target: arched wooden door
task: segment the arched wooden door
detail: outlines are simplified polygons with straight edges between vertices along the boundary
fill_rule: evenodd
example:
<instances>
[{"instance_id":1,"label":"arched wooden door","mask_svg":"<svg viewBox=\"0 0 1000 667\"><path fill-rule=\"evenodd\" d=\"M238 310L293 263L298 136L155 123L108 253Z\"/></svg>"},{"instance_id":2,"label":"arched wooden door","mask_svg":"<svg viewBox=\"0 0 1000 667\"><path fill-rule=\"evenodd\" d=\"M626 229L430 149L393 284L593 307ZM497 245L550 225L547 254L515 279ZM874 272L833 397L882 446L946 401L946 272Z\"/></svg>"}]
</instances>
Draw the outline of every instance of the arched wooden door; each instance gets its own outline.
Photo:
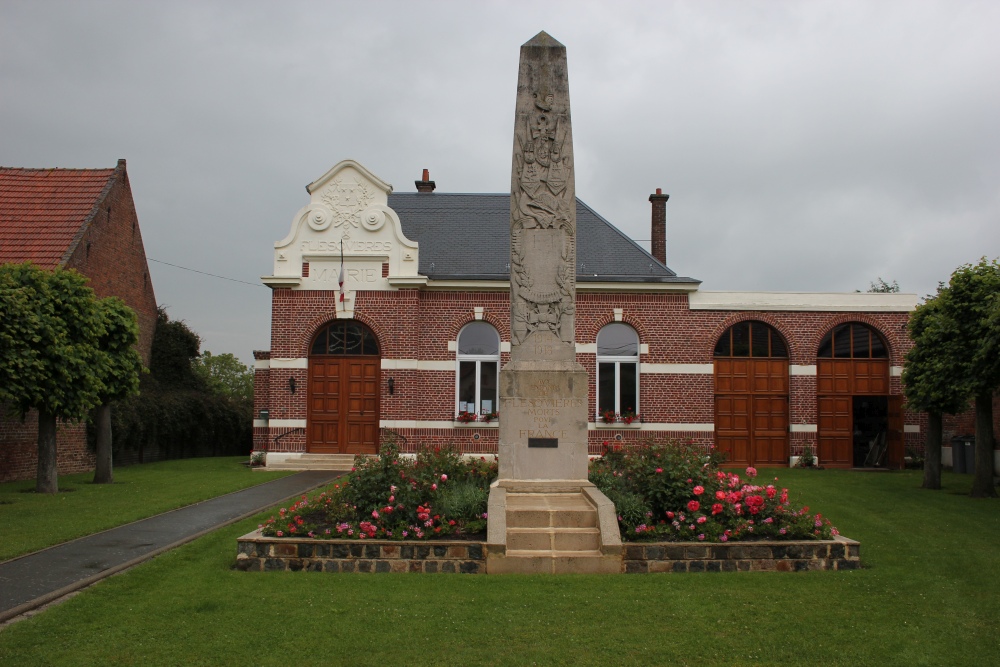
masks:
<instances>
[{"instance_id":1,"label":"arched wooden door","mask_svg":"<svg viewBox=\"0 0 1000 667\"><path fill-rule=\"evenodd\" d=\"M339 320L330 323L318 333L311 348L309 360L307 433L307 451L313 453L373 454L377 452L379 428L380 362L378 343L374 335L364 324L349 320Z\"/></svg>"},{"instance_id":2,"label":"arched wooden door","mask_svg":"<svg viewBox=\"0 0 1000 667\"><path fill-rule=\"evenodd\" d=\"M881 336L868 326L860 323L845 323L834 328L822 339L817 355L818 458L821 464L830 467L901 467L903 460L902 397L889 395L889 362L887 348Z\"/></svg>"},{"instance_id":3,"label":"arched wooden door","mask_svg":"<svg viewBox=\"0 0 1000 667\"><path fill-rule=\"evenodd\" d=\"M717 449L727 455L727 464L739 466L787 465L789 417L788 396L788 359L787 346L778 332L762 322L749 321L738 323L726 331L715 346L715 436Z\"/></svg>"}]
</instances>

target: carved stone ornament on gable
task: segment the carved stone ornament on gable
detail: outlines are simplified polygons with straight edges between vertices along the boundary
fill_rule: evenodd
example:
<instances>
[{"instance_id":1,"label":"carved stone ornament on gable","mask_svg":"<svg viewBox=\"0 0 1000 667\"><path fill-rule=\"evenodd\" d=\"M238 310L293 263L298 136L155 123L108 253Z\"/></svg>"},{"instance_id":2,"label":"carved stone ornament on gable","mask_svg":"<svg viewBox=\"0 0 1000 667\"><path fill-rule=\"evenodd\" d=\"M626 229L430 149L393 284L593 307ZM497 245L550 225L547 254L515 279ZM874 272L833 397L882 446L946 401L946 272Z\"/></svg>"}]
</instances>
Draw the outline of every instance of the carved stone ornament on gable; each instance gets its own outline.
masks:
<instances>
[{"instance_id":1,"label":"carved stone ornament on gable","mask_svg":"<svg viewBox=\"0 0 1000 667\"><path fill-rule=\"evenodd\" d=\"M316 231L323 231L332 225L335 228L346 227L358 228L363 221L361 214L374 200L374 194L369 185L357 177L349 178L341 177L327 184L320 193L320 199L326 206L314 206L308 218L309 225ZM384 221L384 217L380 220L374 220L364 225L368 229L377 229ZM373 221L378 226L372 226Z\"/></svg>"}]
</instances>

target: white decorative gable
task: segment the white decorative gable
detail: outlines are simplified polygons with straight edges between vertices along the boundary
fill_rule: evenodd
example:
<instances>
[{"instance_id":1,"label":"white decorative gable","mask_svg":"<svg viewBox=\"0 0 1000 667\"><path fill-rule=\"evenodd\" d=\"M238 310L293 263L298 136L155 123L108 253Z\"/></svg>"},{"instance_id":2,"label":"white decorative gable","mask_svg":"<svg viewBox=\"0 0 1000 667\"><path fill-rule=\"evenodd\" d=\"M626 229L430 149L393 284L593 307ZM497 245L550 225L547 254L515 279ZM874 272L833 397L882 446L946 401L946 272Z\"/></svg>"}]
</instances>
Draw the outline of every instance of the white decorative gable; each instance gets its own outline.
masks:
<instances>
[{"instance_id":1,"label":"white decorative gable","mask_svg":"<svg viewBox=\"0 0 1000 667\"><path fill-rule=\"evenodd\" d=\"M393 188L354 160L343 160L307 187L311 201L294 215L288 235L275 244L273 275L261 278L270 287L287 287L304 290L338 290L342 259L348 296L347 310L352 310L353 292L357 290L390 290L390 279L401 282L418 277L418 244L404 237L397 214L387 206L387 197ZM388 277L383 277L383 264L388 264Z\"/></svg>"}]
</instances>

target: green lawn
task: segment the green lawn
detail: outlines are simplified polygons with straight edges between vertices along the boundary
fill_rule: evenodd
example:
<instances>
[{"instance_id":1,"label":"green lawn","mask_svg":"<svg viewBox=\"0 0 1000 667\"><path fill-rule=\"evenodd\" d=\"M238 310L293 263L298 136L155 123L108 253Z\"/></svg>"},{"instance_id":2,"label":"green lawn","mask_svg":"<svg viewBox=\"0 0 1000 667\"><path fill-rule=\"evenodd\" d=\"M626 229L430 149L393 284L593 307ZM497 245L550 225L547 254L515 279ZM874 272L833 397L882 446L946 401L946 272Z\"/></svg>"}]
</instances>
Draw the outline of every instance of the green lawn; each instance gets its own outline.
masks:
<instances>
[{"instance_id":1,"label":"green lawn","mask_svg":"<svg viewBox=\"0 0 1000 667\"><path fill-rule=\"evenodd\" d=\"M862 542L863 569L856 571L788 573L718 573L609 576L336 575L316 573L245 573L232 570L237 536L254 528L259 518L240 522L161 556L121 576L112 577L60 605L0 630L0 665L590 665L1000 665L1000 503L966 498L970 478L945 474L946 491L919 490L920 472L881 474L828 471L784 470L777 472L797 499L830 516L843 533ZM762 471L765 480L776 471Z\"/></svg>"},{"instance_id":2,"label":"green lawn","mask_svg":"<svg viewBox=\"0 0 1000 667\"><path fill-rule=\"evenodd\" d=\"M93 472L59 477L60 494L34 494L35 480L30 480L0 484L0 561L79 537L252 486L290 474L286 472L266 472L252 471L242 464L247 457L225 457L176 460L117 468L114 472L115 483L111 485L92 485Z\"/></svg>"}]
</instances>

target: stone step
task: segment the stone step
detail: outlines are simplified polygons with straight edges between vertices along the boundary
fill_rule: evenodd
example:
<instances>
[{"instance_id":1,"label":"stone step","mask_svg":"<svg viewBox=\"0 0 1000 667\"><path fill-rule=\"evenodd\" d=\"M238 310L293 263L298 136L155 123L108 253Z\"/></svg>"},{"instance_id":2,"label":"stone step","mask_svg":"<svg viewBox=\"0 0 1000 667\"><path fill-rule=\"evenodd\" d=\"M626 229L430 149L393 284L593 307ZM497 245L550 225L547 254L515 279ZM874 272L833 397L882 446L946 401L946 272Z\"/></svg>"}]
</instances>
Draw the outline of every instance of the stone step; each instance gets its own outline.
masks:
<instances>
[{"instance_id":1,"label":"stone step","mask_svg":"<svg viewBox=\"0 0 1000 667\"><path fill-rule=\"evenodd\" d=\"M622 562L620 556L607 556L598 551L542 551L530 550L526 551L508 550L504 556L488 558L487 568L488 574L537 574L541 573L564 574L615 574L621 572Z\"/></svg>"},{"instance_id":2,"label":"stone step","mask_svg":"<svg viewBox=\"0 0 1000 667\"><path fill-rule=\"evenodd\" d=\"M310 454L306 453L289 456L267 456L266 470L320 470L349 471L355 464L354 454Z\"/></svg>"},{"instance_id":3,"label":"stone step","mask_svg":"<svg viewBox=\"0 0 1000 667\"><path fill-rule=\"evenodd\" d=\"M272 471L279 470L292 470L296 471L317 470L342 471L350 471L352 467L351 465L332 463L319 462L309 463L301 463L281 462L283 463L270 464L262 468L254 468L257 470L268 470Z\"/></svg>"},{"instance_id":4,"label":"stone step","mask_svg":"<svg viewBox=\"0 0 1000 667\"><path fill-rule=\"evenodd\" d=\"M542 527L565 528L596 528L598 524L598 516L596 510L592 509L583 510L579 509L556 510L540 509L519 509L513 510L507 509L507 528L535 528Z\"/></svg>"},{"instance_id":5,"label":"stone step","mask_svg":"<svg viewBox=\"0 0 1000 667\"><path fill-rule=\"evenodd\" d=\"M507 538L507 551L529 551L588 552L600 553L601 542L599 529L595 527L583 528L563 528L541 527L513 528L508 523Z\"/></svg>"}]
</instances>

